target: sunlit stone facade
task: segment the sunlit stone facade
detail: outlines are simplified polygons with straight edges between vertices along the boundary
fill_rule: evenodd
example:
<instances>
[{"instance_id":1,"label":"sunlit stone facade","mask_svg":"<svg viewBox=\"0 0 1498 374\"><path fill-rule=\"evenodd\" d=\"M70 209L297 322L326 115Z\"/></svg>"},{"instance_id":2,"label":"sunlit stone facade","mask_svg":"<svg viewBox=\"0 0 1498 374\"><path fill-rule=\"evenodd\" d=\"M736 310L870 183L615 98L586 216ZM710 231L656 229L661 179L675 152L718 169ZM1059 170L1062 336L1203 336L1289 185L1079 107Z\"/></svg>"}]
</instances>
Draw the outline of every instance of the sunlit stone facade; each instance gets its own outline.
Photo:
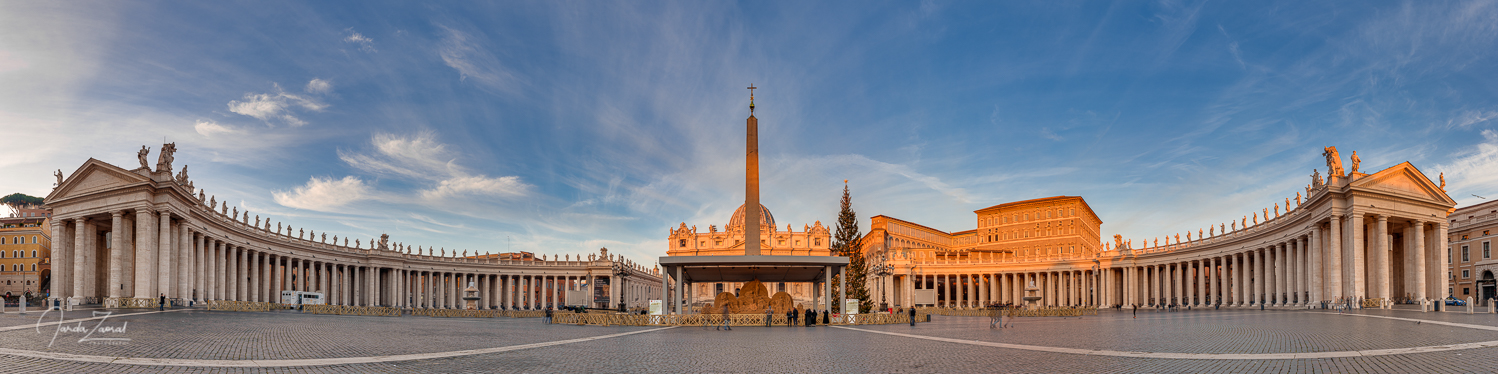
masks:
<instances>
[{"instance_id":1,"label":"sunlit stone facade","mask_svg":"<svg viewBox=\"0 0 1498 374\"><path fill-rule=\"evenodd\" d=\"M1101 222L1080 199L1064 207L1065 197L1016 202L978 210L978 229L949 233L885 216L876 216L862 245L873 270L867 284L876 302L892 306L927 305L966 307L1020 302L1033 283L1045 306L1097 306L1101 307L1177 305L1259 307L1320 307L1332 301L1375 306L1394 302L1431 300L1447 296L1447 214L1456 204L1443 190L1407 161L1372 174L1359 172L1356 159L1350 172L1344 174L1335 148L1327 147L1329 173L1323 180L1318 169L1302 195L1282 200L1233 222L1207 223L1162 237L1098 239Z\"/></svg>"},{"instance_id":2,"label":"sunlit stone facade","mask_svg":"<svg viewBox=\"0 0 1498 374\"><path fill-rule=\"evenodd\" d=\"M721 231L716 225L709 226L705 233L696 226L689 227L684 223L669 231L667 256L735 256L744 254L744 207L740 206ZM791 225L778 230L772 213L761 204L759 239L761 243L761 255L829 256L830 252L830 231L819 221L806 226L800 231L794 231ZM737 292L742 283L736 282L698 283L687 289L687 295L683 298L692 304L711 303L718 292ZM790 294L796 303L811 304L816 293L809 283L765 283L771 293L784 291Z\"/></svg>"}]
</instances>

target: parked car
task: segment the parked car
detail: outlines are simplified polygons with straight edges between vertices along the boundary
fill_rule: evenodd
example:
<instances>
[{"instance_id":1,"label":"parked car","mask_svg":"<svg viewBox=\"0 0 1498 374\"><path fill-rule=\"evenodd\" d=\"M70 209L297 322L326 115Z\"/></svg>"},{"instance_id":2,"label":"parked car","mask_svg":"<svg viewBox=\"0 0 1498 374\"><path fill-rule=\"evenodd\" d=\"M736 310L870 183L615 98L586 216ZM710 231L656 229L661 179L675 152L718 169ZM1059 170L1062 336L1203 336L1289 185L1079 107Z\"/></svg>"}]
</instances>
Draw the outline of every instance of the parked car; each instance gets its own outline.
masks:
<instances>
[{"instance_id":1,"label":"parked car","mask_svg":"<svg viewBox=\"0 0 1498 374\"><path fill-rule=\"evenodd\" d=\"M1447 297L1445 300L1445 305L1450 306L1466 306L1466 302L1462 300L1452 297Z\"/></svg>"}]
</instances>

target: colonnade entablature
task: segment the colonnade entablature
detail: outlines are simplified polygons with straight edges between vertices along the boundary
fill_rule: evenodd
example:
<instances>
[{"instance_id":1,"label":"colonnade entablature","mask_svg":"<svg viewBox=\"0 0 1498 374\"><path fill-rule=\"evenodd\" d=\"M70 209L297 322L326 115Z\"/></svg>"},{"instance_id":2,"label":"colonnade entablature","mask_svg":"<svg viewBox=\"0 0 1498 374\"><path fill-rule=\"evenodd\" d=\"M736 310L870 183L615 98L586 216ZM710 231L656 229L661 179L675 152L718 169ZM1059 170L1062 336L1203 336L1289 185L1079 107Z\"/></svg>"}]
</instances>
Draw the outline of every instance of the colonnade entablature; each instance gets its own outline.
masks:
<instances>
[{"instance_id":1,"label":"colonnade entablature","mask_svg":"<svg viewBox=\"0 0 1498 374\"><path fill-rule=\"evenodd\" d=\"M578 305L597 307L642 307L661 284L659 272L603 250L584 256L501 258L497 256L391 243L386 236L366 242L321 234L271 222L227 206L198 190L197 196L185 170L173 175L170 162L175 145L168 143L154 170L146 163L147 149L140 151L141 168L128 170L91 158L67 178L58 170L58 185L44 201L53 211L53 296L75 302L127 303L129 299L169 298L177 302L216 300L279 302L283 291L323 292L329 304L457 308L461 290L471 283L481 290L481 308L534 308ZM593 291L607 288L608 297L595 297Z\"/></svg>"}]
</instances>

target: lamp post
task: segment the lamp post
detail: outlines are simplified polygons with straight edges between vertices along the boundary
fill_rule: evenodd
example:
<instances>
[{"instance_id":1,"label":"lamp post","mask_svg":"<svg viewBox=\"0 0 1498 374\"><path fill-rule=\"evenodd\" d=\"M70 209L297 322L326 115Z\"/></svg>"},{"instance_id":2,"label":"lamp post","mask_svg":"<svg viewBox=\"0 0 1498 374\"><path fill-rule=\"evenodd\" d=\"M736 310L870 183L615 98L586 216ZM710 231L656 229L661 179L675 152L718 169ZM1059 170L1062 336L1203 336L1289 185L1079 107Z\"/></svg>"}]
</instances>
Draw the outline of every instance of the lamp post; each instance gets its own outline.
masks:
<instances>
[{"instance_id":1,"label":"lamp post","mask_svg":"<svg viewBox=\"0 0 1498 374\"><path fill-rule=\"evenodd\" d=\"M624 312L627 298L625 292L628 290L622 286L623 282L622 280L629 275L629 269L621 262L612 262L612 274L616 279L611 279L610 286L613 287L618 287L619 293L618 307L620 312Z\"/></svg>"},{"instance_id":2,"label":"lamp post","mask_svg":"<svg viewBox=\"0 0 1498 374\"><path fill-rule=\"evenodd\" d=\"M879 283L879 301L881 310L888 308L885 296L886 291L884 284L885 277L891 275L892 268L887 262L887 254L882 250L877 259L878 261L873 267L874 274L878 277Z\"/></svg>"}]
</instances>

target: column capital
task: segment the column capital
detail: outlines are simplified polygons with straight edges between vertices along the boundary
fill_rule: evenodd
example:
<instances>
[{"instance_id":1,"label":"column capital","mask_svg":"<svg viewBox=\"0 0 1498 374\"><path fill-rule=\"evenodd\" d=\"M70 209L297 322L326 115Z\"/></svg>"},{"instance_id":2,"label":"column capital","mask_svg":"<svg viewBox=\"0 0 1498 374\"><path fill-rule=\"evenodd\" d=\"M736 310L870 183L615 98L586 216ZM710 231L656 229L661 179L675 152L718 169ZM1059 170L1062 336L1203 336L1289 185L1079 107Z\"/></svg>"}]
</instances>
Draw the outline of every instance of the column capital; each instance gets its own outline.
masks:
<instances>
[{"instance_id":1,"label":"column capital","mask_svg":"<svg viewBox=\"0 0 1498 374\"><path fill-rule=\"evenodd\" d=\"M122 210L117 210L111 212L112 217L117 218L122 218L125 212Z\"/></svg>"}]
</instances>

